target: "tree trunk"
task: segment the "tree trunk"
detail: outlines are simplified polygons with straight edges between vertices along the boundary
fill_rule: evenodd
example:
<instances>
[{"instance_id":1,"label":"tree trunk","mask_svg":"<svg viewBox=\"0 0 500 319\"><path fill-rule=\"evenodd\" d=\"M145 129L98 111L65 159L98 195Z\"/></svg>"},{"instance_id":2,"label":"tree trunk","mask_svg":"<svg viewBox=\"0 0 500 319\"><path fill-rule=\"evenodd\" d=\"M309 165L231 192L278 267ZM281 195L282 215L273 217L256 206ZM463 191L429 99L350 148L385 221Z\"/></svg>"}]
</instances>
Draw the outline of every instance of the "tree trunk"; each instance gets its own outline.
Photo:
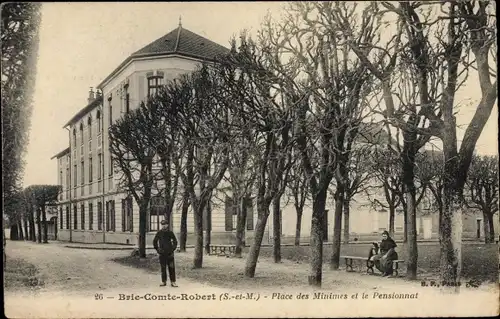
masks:
<instances>
[{"instance_id":1,"label":"tree trunk","mask_svg":"<svg viewBox=\"0 0 500 319\"><path fill-rule=\"evenodd\" d=\"M38 236L37 240L39 244L40 243L42 242L42 234L41 217L41 209L39 206L36 211L37 211L37 218L36 220L37 224Z\"/></svg>"},{"instance_id":2,"label":"tree trunk","mask_svg":"<svg viewBox=\"0 0 500 319\"><path fill-rule=\"evenodd\" d=\"M395 233L395 208L393 205L389 205L389 233L391 237L393 237Z\"/></svg>"},{"instance_id":3,"label":"tree trunk","mask_svg":"<svg viewBox=\"0 0 500 319\"><path fill-rule=\"evenodd\" d=\"M194 222L195 246L193 264L194 269L202 268L203 262L203 210L205 207L206 203L202 200L197 199L195 204L193 202Z\"/></svg>"},{"instance_id":4,"label":"tree trunk","mask_svg":"<svg viewBox=\"0 0 500 319\"><path fill-rule=\"evenodd\" d=\"M44 204L42 207L42 213L43 231L43 243L48 243L48 228L46 216L46 208Z\"/></svg>"},{"instance_id":5,"label":"tree trunk","mask_svg":"<svg viewBox=\"0 0 500 319\"><path fill-rule=\"evenodd\" d=\"M184 194L184 199L182 205L181 219L180 226L180 252L185 252L186 250L187 236L187 217L190 204L188 195L187 190Z\"/></svg>"},{"instance_id":6,"label":"tree trunk","mask_svg":"<svg viewBox=\"0 0 500 319\"><path fill-rule=\"evenodd\" d=\"M407 142L402 153L403 167L403 184L406 207L406 231L407 265L407 278L411 280L416 279L417 273L418 255L416 221L416 189L414 180L415 156L416 152L414 143ZM410 136L413 134L407 134Z\"/></svg>"},{"instance_id":7,"label":"tree trunk","mask_svg":"<svg viewBox=\"0 0 500 319\"><path fill-rule=\"evenodd\" d=\"M310 286L321 287L322 281L323 250L323 232L325 213L325 208L327 193L327 189L326 187L314 196L312 217L311 222L310 245L311 251L310 272L308 278L308 282Z\"/></svg>"},{"instance_id":8,"label":"tree trunk","mask_svg":"<svg viewBox=\"0 0 500 319\"><path fill-rule=\"evenodd\" d=\"M295 246L299 246L300 245L301 229L302 218L303 212L303 208L300 208L296 207L297 219L296 223L295 242Z\"/></svg>"},{"instance_id":9,"label":"tree trunk","mask_svg":"<svg viewBox=\"0 0 500 319\"><path fill-rule=\"evenodd\" d=\"M339 182L337 185L337 189L335 193L335 207L334 218L333 235L332 250L332 254L330 262L330 269L335 270L339 269L340 256L341 240L342 216L343 207L344 201L344 188Z\"/></svg>"},{"instance_id":10,"label":"tree trunk","mask_svg":"<svg viewBox=\"0 0 500 319\"><path fill-rule=\"evenodd\" d=\"M22 224L22 220L23 219L19 220L17 227L18 227L19 239L20 240L24 240L24 237Z\"/></svg>"},{"instance_id":11,"label":"tree trunk","mask_svg":"<svg viewBox=\"0 0 500 319\"><path fill-rule=\"evenodd\" d=\"M238 195L234 194L237 196L234 196L236 203L237 214L236 237L236 241L235 256L241 258L242 256L242 249L244 245L244 241L246 221L247 214L246 199L240 199Z\"/></svg>"},{"instance_id":12,"label":"tree trunk","mask_svg":"<svg viewBox=\"0 0 500 319\"><path fill-rule=\"evenodd\" d=\"M263 199L258 199L257 210L258 208L258 215L255 227L253 244L251 246L246 260L245 271L245 276L251 278L255 277L256 266L258 259L266 225L269 214L269 203L265 203Z\"/></svg>"},{"instance_id":13,"label":"tree trunk","mask_svg":"<svg viewBox=\"0 0 500 319\"><path fill-rule=\"evenodd\" d=\"M344 202L343 206L344 216L344 243L347 244L349 243L350 237L349 221L350 205L350 201L346 199Z\"/></svg>"},{"instance_id":14,"label":"tree trunk","mask_svg":"<svg viewBox=\"0 0 500 319\"><path fill-rule=\"evenodd\" d=\"M29 217L30 229L29 228L30 236L30 240L34 242L36 242L36 233L34 217L34 213L32 208L31 208L29 213Z\"/></svg>"},{"instance_id":15,"label":"tree trunk","mask_svg":"<svg viewBox=\"0 0 500 319\"><path fill-rule=\"evenodd\" d=\"M147 203L149 202L144 199L142 199L139 208L139 239L138 243L139 249L139 257L142 258L146 258L146 240L147 222L148 206Z\"/></svg>"},{"instance_id":16,"label":"tree trunk","mask_svg":"<svg viewBox=\"0 0 500 319\"><path fill-rule=\"evenodd\" d=\"M281 263L281 219L280 200L281 196L276 196L273 200L273 257L275 263Z\"/></svg>"},{"instance_id":17,"label":"tree trunk","mask_svg":"<svg viewBox=\"0 0 500 319\"><path fill-rule=\"evenodd\" d=\"M17 224L12 224L10 227L10 240L18 240L19 236L18 235L18 229Z\"/></svg>"},{"instance_id":18,"label":"tree trunk","mask_svg":"<svg viewBox=\"0 0 500 319\"><path fill-rule=\"evenodd\" d=\"M490 243L494 243L495 241L495 233L494 226L493 215L495 214L489 213L486 217L488 221L489 229L489 235L490 239L489 241Z\"/></svg>"},{"instance_id":19,"label":"tree trunk","mask_svg":"<svg viewBox=\"0 0 500 319\"><path fill-rule=\"evenodd\" d=\"M403 206L403 216L404 220L403 231L403 243L405 243L406 244L408 240L408 204L406 203ZM406 201L406 199L404 200Z\"/></svg>"},{"instance_id":20,"label":"tree trunk","mask_svg":"<svg viewBox=\"0 0 500 319\"><path fill-rule=\"evenodd\" d=\"M462 228L462 213L461 204L457 195L449 192L445 191L445 201L444 208L440 225L440 231L439 236L441 249L440 260L440 267L441 281L452 284L456 283L460 280L461 268L461 250Z\"/></svg>"},{"instance_id":21,"label":"tree trunk","mask_svg":"<svg viewBox=\"0 0 500 319\"><path fill-rule=\"evenodd\" d=\"M485 244L487 244L491 243L489 231L490 231L489 222L486 212L483 212L483 226L484 240Z\"/></svg>"},{"instance_id":22,"label":"tree trunk","mask_svg":"<svg viewBox=\"0 0 500 319\"><path fill-rule=\"evenodd\" d=\"M25 240L30 240L31 238L30 234L28 230L28 222L29 222L28 218L25 217L24 220L24 230Z\"/></svg>"},{"instance_id":23,"label":"tree trunk","mask_svg":"<svg viewBox=\"0 0 500 319\"><path fill-rule=\"evenodd\" d=\"M204 239L205 245L205 252L207 255L210 254L211 234L211 218L212 220L211 214L212 214L210 201L209 201L206 206L206 224L207 222L205 229L205 241Z\"/></svg>"}]
</instances>

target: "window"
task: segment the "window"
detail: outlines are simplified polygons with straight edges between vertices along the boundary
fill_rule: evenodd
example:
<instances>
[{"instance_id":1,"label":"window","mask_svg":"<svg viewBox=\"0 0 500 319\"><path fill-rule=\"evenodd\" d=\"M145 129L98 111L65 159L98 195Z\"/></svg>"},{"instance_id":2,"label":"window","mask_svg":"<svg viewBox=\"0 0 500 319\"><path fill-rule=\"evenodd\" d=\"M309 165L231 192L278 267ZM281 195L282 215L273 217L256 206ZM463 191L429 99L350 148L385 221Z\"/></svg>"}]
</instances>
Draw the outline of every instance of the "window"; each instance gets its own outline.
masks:
<instances>
[{"instance_id":1,"label":"window","mask_svg":"<svg viewBox=\"0 0 500 319\"><path fill-rule=\"evenodd\" d=\"M66 206L66 229L70 229L70 206Z\"/></svg>"},{"instance_id":2,"label":"window","mask_svg":"<svg viewBox=\"0 0 500 319\"><path fill-rule=\"evenodd\" d=\"M91 115L89 115L87 123L88 123L88 133L89 139L91 142L92 138L92 119Z\"/></svg>"},{"instance_id":3,"label":"window","mask_svg":"<svg viewBox=\"0 0 500 319\"><path fill-rule=\"evenodd\" d=\"M74 185L72 186L76 187L77 185L77 166L78 165L74 164L74 176L73 181L74 179Z\"/></svg>"},{"instance_id":4,"label":"window","mask_svg":"<svg viewBox=\"0 0 500 319\"><path fill-rule=\"evenodd\" d=\"M115 231L115 201L113 200L111 200L106 203L106 231Z\"/></svg>"},{"instance_id":5,"label":"window","mask_svg":"<svg viewBox=\"0 0 500 319\"><path fill-rule=\"evenodd\" d=\"M125 96L125 112L127 115L130 111L130 98L128 90L128 84L124 86Z\"/></svg>"},{"instance_id":6,"label":"window","mask_svg":"<svg viewBox=\"0 0 500 319\"><path fill-rule=\"evenodd\" d=\"M151 203L150 216L149 231L156 231L160 229L161 228L160 224L163 219L165 218L164 214L166 207L165 199L161 197L157 196L151 198Z\"/></svg>"},{"instance_id":7,"label":"window","mask_svg":"<svg viewBox=\"0 0 500 319\"><path fill-rule=\"evenodd\" d=\"M66 167L66 187L67 193L70 188L70 180L69 171L69 167Z\"/></svg>"},{"instance_id":8,"label":"window","mask_svg":"<svg viewBox=\"0 0 500 319\"><path fill-rule=\"evenodd\" d=\"M85 144L84 143L83 132L83 123L80 123L80 133L81 145Z\"/></svg>"},{"instance_id":9,"label":"window","mask_svg":"<svg viewBox=\"0 0 500 319\"><path fill-rule=\"evenodd\" d=\"M109 160L109 176L112 176L113 174L114 169L113 164L113 159L110 153Z\"/></svg>"},{"instance_id":10,"label":"window","mask_svg":"<svg viewBox=\"0 0 500 319\"><path fill-rule=\"evenodd\" d=\"M237 211L232 198L226 195L225 200L225 231L231 231L236 228L235 227L236 223L235 217L237 213Z\"/></svg>"},{"instance_id":11,"label":"window","mask_svg":"<svg viewBox=\"0 0 500 319\"><path fill-rule=\"evenodd\" d=\"M112 118L113 112L113 107L112 109L111 99L109 99L109 126L111 126L113 122L113 116Z\"/></svg>"},{"instance_id":12,"label":"window","mask_svg":"<svg viewBox=\"0 0 500 319\"><path fill-rule=\"evenodd\" d=\"M97 132L100 133L102 128L101 121L101 114L100 110L98 110L96 115L97 125Z\"/></svg>"},{"instance_id":13,"label":"window","mask_svg":"<svg viewBox=\"0 0 500 319\"><path fill-rule=\"evenodd\" d=\"M84 162L82 158L81 165L81 185L84 185Z\"/></svg>"},{"instance_id":14,"label":"window","mask_svg":"<svg viewBox=\"0 0 500 319\"><path fill-rule=\"evenodd\" d=\"M89 225L88 229L91 230L93 230L93 205L94 204L90 203L88 205L89 212L88 213L88 219Z\"/></svg>"},{"instance_id":15,"label":"window","mask_svg":"<svg viewBox=\"0 0 500 319\"><path fill-rule=\"evenodd\" d=\"M103 228L103 220L102 203L100 202L98 202L97 207L97 216L98 230L102 230Z\"/></svg>"},{"instance_id":16,"label":"window","mask_svg":"<svg viewBox=\"0 0 500 319\"><path fill-rule=\"evenodd\" d=\"M77 205L75 204L73 208L73 222L74 220L73 229L76 230L77 228Z\"/></svg>"},{"instance_id":17,"label":"window","mask_svg":"<svg viewBox=\"0 0 500 319\"><path fill-rule=\"evenodd\" d=\"M133 201L132 197L128 197L124 199L122 199L122 230L123 232L128 231L132 232L133 230Z\"/></svg>"},{"instance_id":18,"label":"window","mask_svg":"<svg viewBox=\"0 0 500 319\"><path fill-rule=\"evenodd\" d=\"M60 208L60 229L63 229L63 209L61 205Z\"/></svg>"},{"instance_id":19,"label":"window","mask_svg":"<svg viewBox=\"0 0 500 319\"><path fill-rule=\"evenodd\" d=\"M76 150L76 130L74 127L73 132L73 143L75 147Z\"/></svg>"},{"instance_id":20,"label":"window","mask_svg":"<svg viewBox=\"0 0 500 319\"><path fill-rule=\"evenodd\" d=\"M89 159L89 182L91 183L93 180L93 165L92 156L90 156Z\"/></svg>"},{"instance_id":21,"label":"window","mask_svg":"<svg viewBox=\"0 0 500 319\"><path fill-rule=\"evenodd\" d=\"M246 211L246 222L247 230L254 230L253 205L253 201L251 198L247 198L246 201L245 205L247 210Z\"/></svg>"},{"instance_id":22,"label":"window","mask_svg":"<svg viewBox=\"0 0 500 319\"><path fill-rule=\"evenodd\" d=\"M102 154L100 154L102 153L98 154L98 163L99 161L98 170L98 179L100 180L102 177Z\"/></svg>"},{"instance_id":23,"label":"window","mask_svg":"<svg viewBox=\"0 0 500 319\"><path fill-rule=\"evenodd\" d=\"M237 213L236 206L231 197L227 196L225 200L225 230L228 231L236 230L237 226ZM247 230L254 230L253 215L253 200L250 198L244 199L246 211L246 222L245 220Z\"/></svg>"},{"instance_id":24,"label":"window","mask_svg":"<svg viewBox=\"0 0 500 319\"><path fill-rule=\"evenodd\" d=\"M159 89L163 84L163 75L159 75L157 76L152 76L148 78L148 97L150 97L157 93Z\"/></svg>"},{"instance_id":25,"label":"window","mask_svg":"<svg viewBox=\"0 0 500 319\"><path fill-rule=\"evenodd\" d=\"M81 213L80 211L81 217L81 229L84 230L85 228L85 208L84 204L81 204Z\"/></svg>"}]
</instances>

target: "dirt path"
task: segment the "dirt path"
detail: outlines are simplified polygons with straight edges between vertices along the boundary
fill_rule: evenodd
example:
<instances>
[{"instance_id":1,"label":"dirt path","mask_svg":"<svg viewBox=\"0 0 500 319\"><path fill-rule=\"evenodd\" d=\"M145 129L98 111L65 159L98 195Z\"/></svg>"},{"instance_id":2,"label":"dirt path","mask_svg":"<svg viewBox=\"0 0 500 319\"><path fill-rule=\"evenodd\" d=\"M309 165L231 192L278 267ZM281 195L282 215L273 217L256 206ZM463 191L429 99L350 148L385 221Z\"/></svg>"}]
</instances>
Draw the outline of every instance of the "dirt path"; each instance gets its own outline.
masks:
<instances>
[{"instance_id":1,"label":"dirt path","mask_svg":"<svg viewBox=\"0 0 500 319\"><path fill-rule=\"evenodd\" d=\"M445 297L432 290L419 287L419 283L409 283L399 279L387 279L355 273L324 270L325 299L312 300L313 295L306 286L292 292L277 286L274 290L256 291L251 300L239 298L247 292L245 288L237 289L218 288L179 277L179 288L159 287L159 274L140 269L121 265L110 260L115 257L127 255L130 251L71 249L56 241L46 245L27 242L15 242L7 241L7 257L21 258L37 266L46 286L34 292L5 291L5 311L9 318L65 318L128 317L136 318L149 317L263 317L318 317L387 316L472 315L495 315L498 310L498 295L482 291L466 291L458 297ZM309 266L286 261L278 265L264 259L259 262L257 271L269 273L292 272L298 276L305 276ZM216 267L222 263L229 263L240 268L244 260L206 256L205 262L206 267ZM374 294L419 294L418 298L391 300L376 298ZM179 256L178 262L190 262L190 255ZM300 293L310 296L310 300L298 299ZM347 294L347 299L334 297ZM366 300L361 300L364 293L368 296ZM283 299L273 297L278 293ZM357 292L359 297L353 298Z\"/></svg>"}]
</instances>

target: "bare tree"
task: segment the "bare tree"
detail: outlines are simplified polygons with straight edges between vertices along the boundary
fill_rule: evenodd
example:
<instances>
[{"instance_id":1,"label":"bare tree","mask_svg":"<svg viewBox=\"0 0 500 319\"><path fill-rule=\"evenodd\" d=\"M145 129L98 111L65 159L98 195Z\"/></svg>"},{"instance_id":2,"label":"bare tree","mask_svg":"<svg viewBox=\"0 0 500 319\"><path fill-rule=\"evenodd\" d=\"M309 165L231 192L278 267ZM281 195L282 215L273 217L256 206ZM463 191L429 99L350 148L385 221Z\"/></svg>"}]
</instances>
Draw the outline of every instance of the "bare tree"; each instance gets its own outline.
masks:
<instances>
[{"instance_id":1,"label":"bare tree","mask_svg":"<svg viewBox=\"0 0 500 319\"><path fill-rule=\"evenodd\" d=\"M309 281L311 285L321 285L323 253L323 230L325 219L325 206L328 189L334 176L338 185L336 193L337 197L334 230L334 252L331 259L333 268L338 268L340 246L342 209L347 171L346 167L352 144L364 115L362 111L367 94L370 75L356 59L349 55L348 48L344 38L338 35L338 26L330 19L333 3L302 3L292 3L288 6L286 15L281 23L275 23L268 19L260 36L266 40L264 50L269 53L273 71L279 74L284 96L290 105L294 105L294 135L310 188L313 204L313 214L311 224L311 270ZM363 37L371 38L370 30L360 35L360 41L364 41Z\"/></svg>"},{"instance_id":2,"label":"bare tree","mask_svg":"<svg viewBox=\"0 0 500 319\"><path fill-rule=\"evenodd\" d=\"M189 207L190 206L189 195L189 194L186 188L182 192L182 200L180 201L181 205L181 216L180 229L179 248L180 252L185 252L186 250L187 236L187 219Z\"/></svg>"},{"instance_id":3,"label":"bare tree","mask_svg":"<svg viewBox=\"0 0 500 319\"><path fill-rule=\"evenodd\" d=\"M228 175L225 179L230 185L232 196L231 200L237 216L236 227L235 255L241 258L242 248L245 243L245 227L247 224L247 213L255 184L257 176L257 164L256 160L258 155L255 151L255 146L258 140L258 136L250 123L249 115L245 111L241 100L235 99L232 103L241 105L229 107L229 111L233 119L232 130L233 141L230 145L230 149ZM226 83L235 83L239 78L240 74L237 69L239 61L221 61L221 65L224 69L224 75ZM237 41L232 38L231 45L231 55L236 57L237 51ZM245 42L246 33L242 31L241 38ZM229 90L228 95L238 96Z\"/></svg>"},{"instance_id":4,"label":"bare tree","mask_svg":"<svg viewBox=\"0 0 500 319\"><path fill-rule=\"evenodd\" d=\"M289 196L293 198L293 204L295 208L296 214L296 223L295 238L294 243L296 247L300 245L302 218L306 200L310 199L310 196L308 184L302 165L301 161L296 161L292 167L290 171L288 187ZM300 154L292 155L292 158L300 158Z\"/></svg>"},{"instance_id":5,"label":"bare tree","mask_svg":"<svg viewBox=\"0 0 500 319\"><path fill-rule=\"evenodd\" d=\"M227 105L228 101L223 93L219 90L221 83L216 68L204 65L201 69L190 75L183 76L172 84L172 89L185 96L183 104L178 104L176 122L171 124L177 126L184 138L184 145L186 155L181 164L185 168L179 171L185 190L189 196L189 202L193 209L194 215L195 241L195 248L193 264L193 268L201 268L203 263L203 215L207 210L212 193L223 178L229 163L228 151L229 147L230 133ZM208 230L210 225L206 225Z\"/></svg>"},{"instance_id":6,"label":"bare tree","mask_svg":"<svg viewBox=\"0 0 500 319\"><path fill-rule=\"evenodd\" d=\"M348 172L346 181L345 194L343 206L344 222L344 228L343 241L345 244L349 243L350 237L350 203L355 200L356 195L362 193L366 193L367 190L373 186L368 183L372 178L373 173L370 152L371 145L367 144L360 144L354 146L351 152L348 163ZM355 142L360 142L358 138Z\"/></svg>"},{"instance_id":7,"label":"bare tree","mask_svg":"<svg viewBox=\"0 0 500 319\"><path fill-rule=\"evenodd\" d=\"M234 115L247 118L247 125L255 135L252 139L254 140L253 151L257 175L256 179L257 221L255 226L254 239L247 257L245 272L246 277L254 277L265 228L270 211L269 209L272 201L283 189L285 180L291 165L291 151L292 115L291 108L281 93L281 83L276 74L270 66L274 61L270 54L266 52L266 40L260 36L258 46L246 35L242 34L239 47L234 49L232 54L227 59L227 63L238 70L238 77L225 75L227 94L235 101L232 105Z\"/></svg>"},{"instance_id":8,"label":"bare tree","mask_svg":"<svg viewBox=\"0 0 500 319\"><path fill-rule=\"evenodd\" d=\"M476 209L483 213L484 238L486 243L493 243L495 234L493 218L494 214L498 212L498 190L498 156L481 156L475 155L472 160L466 186L466 205L470 208Z\"/></svg>"},{"instance_id":9,"label":"bare tree","mask_svg":"<svg viewBox=\"0 0 500 319\"><path fill-rule=\"evenodd\" d=\"M437 212L441 216L443 209L443 164L444 166L443 157L443 153L432 148L431 150L424 150L419 153L416 159L416 177L419 181L421 185L425 185L425 188L429 194L425 195L430 203L431 208L431 212Z\"/></svg>"},{"instance_id":10,"label":"bare tree","mask_svg":"<svg viewBox=\"0 0 500 319\"><path fill-rule=\"evenodd\" d=\"M156 150L147 137L151 128L149 118L150 109L146 103L142 102L138 109L132 111L116 121L109 129L110 151L112 158L118 169L120 188L132 195L139 206L139 254L140 258L146 258L146 242L147 220L148 210L156 177L153 171L153 164Z\"/></svg>"}]
</instances>

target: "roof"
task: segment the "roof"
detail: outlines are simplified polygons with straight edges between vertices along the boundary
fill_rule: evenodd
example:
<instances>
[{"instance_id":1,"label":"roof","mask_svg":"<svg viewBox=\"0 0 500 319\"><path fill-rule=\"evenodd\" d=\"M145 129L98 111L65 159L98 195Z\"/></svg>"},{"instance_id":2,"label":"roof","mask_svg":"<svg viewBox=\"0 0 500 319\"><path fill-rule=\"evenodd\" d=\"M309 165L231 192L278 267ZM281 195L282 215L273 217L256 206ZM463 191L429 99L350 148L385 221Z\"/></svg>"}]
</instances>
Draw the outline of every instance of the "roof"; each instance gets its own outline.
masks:
<instances>
[{"instance_id":1,"label":"roof","mask_svg":"<svg viewBox=\"0 0 500 319\"><path fill-rule=\"evenodd\" d=\"M64 128L74 123L80 119L93 109L99 105L102 101L103 99L101 94L100 96L96 97L93 101L76 113L63 127Z\"/></svg>"},{"instance_id":2,"label":"roof","mask_svg":"<svg viewBox=\"0 0 500 319\"><path fill-rule=\"evenodd\" d=\"M217 56L227 54L230 50L223 46L184 28L179 24L178 28L175 29L135 52L124 61L109 75L97 86L102 89L102 85L111 78L130 61L136 58L171 55L179 55L192 58L209 61L213 61Z\"/></svg>"},{"instance_id":3,"label":"roof","mask_svg":"<svg viewBox=\"0 0 500 319\"><path fill-rule=\"evenodd\" d=\"M51 160L55 158L59 158L69 153L70 151L70 147L67 147L67 148L54 155L54 156L50 158Z\"/></svg>"}]
</instances>

